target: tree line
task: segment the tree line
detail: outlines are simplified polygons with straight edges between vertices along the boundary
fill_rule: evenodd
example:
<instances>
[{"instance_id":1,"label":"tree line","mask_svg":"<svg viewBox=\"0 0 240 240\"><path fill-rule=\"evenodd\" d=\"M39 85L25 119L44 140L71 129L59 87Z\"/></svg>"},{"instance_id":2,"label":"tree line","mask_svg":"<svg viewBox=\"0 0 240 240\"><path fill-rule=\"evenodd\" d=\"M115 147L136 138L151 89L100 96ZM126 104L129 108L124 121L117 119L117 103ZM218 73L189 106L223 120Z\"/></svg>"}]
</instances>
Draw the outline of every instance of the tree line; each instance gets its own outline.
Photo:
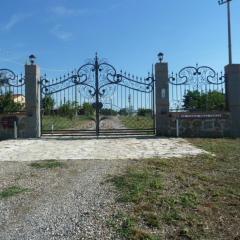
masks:
<instances>
[{"instance_id":1,"label":"tree line","mask_svg":"<svg viewBox=\"0 0 240 240\"><path fill-rule=\"evenodd\" d=\"M90 116L94 115L95 111L95 110L94 106L90 103L84 102L81 106L77 104L79 103L68 101L66 102L60 106L56 108L54 108L55 103L54 99L50 96L46 96L42 101L42 107L44 115L48 115L55 114L62 116L66 116L72 118L77 115L85 115ZM123 108L118 111L108 108L104 108L100 109L100 114L108 116L112 116L121 115L126 116L131 114L132 116L133 112L133 111L127 108ZM151 116L152 114L152 110L150 109L139 108L136 114L139 116Z\"/></svg>"},{"instance_id":2,"label":"tree line","mask_svg":"<svg viewBox=\"0 0 240 240\"><path fill-rule=\"evenodd\" d=\"M183 98L183 102L181 108L186 111L222 111L226 109L225 94L217 91L212 91L205 93L200 92L198 90L194 91L189 91L185 94ZM77 114L78 115L94 115L95 110L92 104L88 103L83 103L81 107L75 102L68 101L56 109L54 109L55 101L51 96L47 96L42 99L42 106L43 112L46 116L55 112L63 116L67 116L72 117ZM14 112L18 112L24 110L24 104L14 101L14 96L12 92L9 92L4 94L0 95L0 113ZM118 111L111 109L107 108L103 108L100 112L104 115L128 115L133 113L127 108L123 108ZM152 109L138 109L136 114L139 116L147 116L152 114Z\"/></svg>"}]
</instances>

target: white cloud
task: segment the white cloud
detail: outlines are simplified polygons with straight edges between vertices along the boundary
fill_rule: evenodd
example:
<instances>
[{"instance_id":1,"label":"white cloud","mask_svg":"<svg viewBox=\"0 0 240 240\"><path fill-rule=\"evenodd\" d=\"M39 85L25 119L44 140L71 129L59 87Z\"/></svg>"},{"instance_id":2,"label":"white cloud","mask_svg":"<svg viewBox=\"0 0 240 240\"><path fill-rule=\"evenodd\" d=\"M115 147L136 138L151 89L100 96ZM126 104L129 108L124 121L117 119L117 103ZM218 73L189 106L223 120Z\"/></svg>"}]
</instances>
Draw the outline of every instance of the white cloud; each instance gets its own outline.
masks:
<instances>
[{"instance_id":1,"label":"white cloud","mask_svg":"<svg viewBox=\"0 0 240 240\"><path fill-rule=\"evenodd\" d=\"M27 18L31 16L29 15L19 14L15 14L11 16L9 20L6 24L2 25L1 30L5 31L9 31L13 28L19 23L25 20Z\"/></svg>"},{"instance_id":2,"label":"white cloud","mask_svg":"<svg viewBox=\"0 0 240 240\"><path fill-rule=\"evenodd\" d=\"M119 3L117 4L109 5L108 7L103 9L85 8L79 8L73 9L75 8L69 8L65 6L55 6L55 7L51 9L52 13L56 15L56 16L65 17L83 16L90 15L99 14L103 14L116 9L119 8L120 4Z\"/></svg>"},{"instance_id":3,"label":"white cloud","mask_svg":"<svg viewBox=\"0 0 240 240\"><path fill-rule=\"evenodd\" d=\"M52 34L59 39L64 41L68 41L68 40L72 39L73 35L71 32L68 32L63 30L61 25L56 25L51 31Z\"/></svg>"},{"instance_id":4,"label":"white cloud","mask_svg":"<svg viewBox=\"0 0 240 240\"><path fill-rule=\"evenodd\" d=\"M68 16L75 16L84 15L89 13L89 9L76 9L68 8L64 6L57 6L53 8L52 7L52 12L56 15L65 17Z\"/></svg>"}]
</instances>

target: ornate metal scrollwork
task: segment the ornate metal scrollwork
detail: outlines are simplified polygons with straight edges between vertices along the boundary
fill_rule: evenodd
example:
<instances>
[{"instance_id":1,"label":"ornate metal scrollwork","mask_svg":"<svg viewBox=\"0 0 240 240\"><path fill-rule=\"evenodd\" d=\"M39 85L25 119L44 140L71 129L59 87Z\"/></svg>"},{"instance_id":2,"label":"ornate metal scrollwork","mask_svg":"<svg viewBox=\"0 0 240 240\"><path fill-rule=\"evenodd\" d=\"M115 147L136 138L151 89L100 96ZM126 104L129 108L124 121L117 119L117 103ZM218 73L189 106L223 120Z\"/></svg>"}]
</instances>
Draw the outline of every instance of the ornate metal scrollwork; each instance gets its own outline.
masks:
<instances>
[{"instance_id":1,"label":"ornate metal scrollwork","mask_svg":"<svg viewBox=\"0 0 240 240\"><path fill-rule=\"evenodd\" d=\"M130 89L145 93L151 93L154 88L154 77L149 75L147 78L138 78L127 74L122 72L118 73L114 67L106 62L100 62L97 56L96 56L95 60L91 62L91 61L81 66L76 72L68 75L51 82L45 76L41 78L42 88L42 93L51 95L51 94L62 91L75 86L79 87L82 94L87 98L92 98L98 94L101 99L113 95L117 85L126 87Z\"/></svg>"},{"instance_id":2,"label":"ornate metal scrollwork","mask_svg":"<svg viewBox=\"0 0 240 240\"><path fill-rule=\"evenodd\" d=\"M25 80L23 76L21 75L19 76L15 74L12 70L8 69L0 69L0 86L5 86L16 87L20 87L24 85L25 84Z\"/></svg>"},{"instance_id":3,"label":"ornate metal scrollwork","mask_svg":"<svg viewBox=\"0 0 240 240\"><path fill-rule=\"evenodd\" d=\"M51 94L59 92L74 86L76 85L76 80L77 76L73 74L73 75L68 74L67 77L65 74L64 76L59 78L60 79L51 80L47 79L46 75L42 77L41 78L41 87L42 93L48 95L48 94L51 95Z\"/></svg>"},{"instance_id":4,"label":"ornate metal scrollwork","mask_svg":"<svg viewBox=\"0 0 240 240\"><path fill-rule=\"evenodd\" d=\"M222 84L225 82L225 76L221 73L220 78L219 76L214 69L211 68L206 66L203 66L199 67L198 65L195 67L190 66L182 69L179 73L174 76L173 72L172 74L169 78L169 82L173 85L192 85L192 86L197 88L202 85L211 84L217 85Z\"/></svg>"},{"instance_id":5,"label":"ornate metal scrollwork","mask_svg":"<svg viewBox=\"0 0 240 240\"><path fill-rule=\"evenodd\" d=\"M147 78L139 78L134 76L130 77L132 76L125 74L120 73L122 74L117 74L118 84L122 86L127 87L130 89L138 91L144 93L150 93L153 91L154 85L154 77L149 75Z\"/></svg>"}]
</instances>

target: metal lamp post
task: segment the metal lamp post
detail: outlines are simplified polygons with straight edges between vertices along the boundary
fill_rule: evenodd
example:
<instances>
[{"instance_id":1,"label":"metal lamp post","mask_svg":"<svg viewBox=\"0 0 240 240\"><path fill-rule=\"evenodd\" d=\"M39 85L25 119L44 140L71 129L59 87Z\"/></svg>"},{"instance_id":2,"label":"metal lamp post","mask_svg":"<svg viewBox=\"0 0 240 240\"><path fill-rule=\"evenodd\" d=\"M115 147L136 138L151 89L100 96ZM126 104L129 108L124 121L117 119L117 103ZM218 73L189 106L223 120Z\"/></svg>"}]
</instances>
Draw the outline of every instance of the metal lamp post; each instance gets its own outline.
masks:
<instances>
[{"instance_id":1,"label":"metal lamp post","mask_svg":"<svg viewBox=\"0 0 240 240\"><path fill-rule=\"evenodd\" d=\"M36 58L35 54L34 56L32 53L29 57L30 64L33 65L34 65Z\"/></svg>"},{"instance_id":2,"label":"metal lamp post","mask_svg":"<svg viewBox=\"0 0 240 240\"><path fill-rule=\"evenodd\" d=\"M159 62L162 63L163 61L163 59L164 55L161 51L158 55Z\"/></svg>"},{"instance_id":3,"label":"metal lamp post","mask_svg":"<svg viewBox=\"0 0 240 240\"><path fill-rule=\"evenodd\" d=\"M231 15L230 2L233 0L219 0L218 3L220 5L227 4L228 20L228 42L229 58L229 65L233 64L232 63L232 47L231 32Z\"/></svg>"}]
</instances>

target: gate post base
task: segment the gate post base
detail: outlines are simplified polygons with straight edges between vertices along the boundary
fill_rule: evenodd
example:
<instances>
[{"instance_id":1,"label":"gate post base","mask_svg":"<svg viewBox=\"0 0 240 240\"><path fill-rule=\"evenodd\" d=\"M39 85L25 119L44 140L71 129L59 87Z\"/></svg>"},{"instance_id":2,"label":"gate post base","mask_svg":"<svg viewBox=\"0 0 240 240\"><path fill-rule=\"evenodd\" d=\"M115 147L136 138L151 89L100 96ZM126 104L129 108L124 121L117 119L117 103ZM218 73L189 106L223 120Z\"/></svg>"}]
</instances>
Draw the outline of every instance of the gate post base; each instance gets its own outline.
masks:
<instances>
[{"instance_id":1,"label":"gate post base","mask_svg":"<svg viewBox=\"0 0 240 240\"><path fill-rule=\"evenodd\" d=\"M240 96L239 98L240 90L240 64L230 64L232 65L228 65L225 67L226 81L226 89L227 107L230 112L232 123L231 129L232 137L240 137Z\"/></svg>"},{"instance_id":2,"label":"gate post base","mask_svg":"<svg viewBox=\"0 0 240 240\"><path fill-rule=\"evenodd\" d=\"M168 71L168 63L164 63L160 62L155 65L155 76L156 80L155 84L156 94L156 100L155 98L156 104L156 135L159 136L169 136L169 92Z\"/></svg>"}]
</instances>

